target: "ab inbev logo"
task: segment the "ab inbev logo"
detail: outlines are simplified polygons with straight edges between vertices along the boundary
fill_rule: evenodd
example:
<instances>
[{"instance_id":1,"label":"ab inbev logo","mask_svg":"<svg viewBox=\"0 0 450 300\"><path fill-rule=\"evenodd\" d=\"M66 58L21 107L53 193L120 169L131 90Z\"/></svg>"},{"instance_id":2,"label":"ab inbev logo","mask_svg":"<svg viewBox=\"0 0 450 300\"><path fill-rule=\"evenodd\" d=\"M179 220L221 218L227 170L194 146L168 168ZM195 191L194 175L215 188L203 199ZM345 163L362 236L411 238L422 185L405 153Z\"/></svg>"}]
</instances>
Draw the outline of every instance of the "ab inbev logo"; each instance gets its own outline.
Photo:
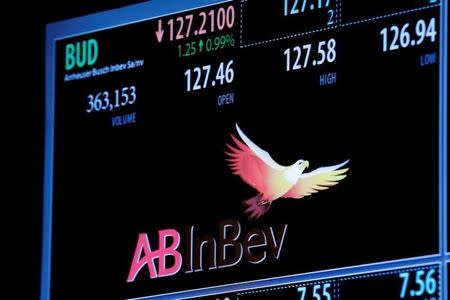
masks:
<instances>
[{"instance_id":1,"label":"ab inbev logo","mask_svg":"<svg viewBox=\"0 0 450 300\"><path fill-rule=\"evenodd\" d=\"M152 249L147 233L139 234L138 239L127 280L127 282L133 282L139 274L144 273L144 269L148 270L148 275L151 279L175 275L183 269L184 273L200 272L206 269L210 270L235 266L245 260L252 264L258 264L268 259L280 259L287 232L287 224L280 225L277 231L273 226L266 226L262 228L255 227L248 230L243 235L241 224L234 220L227 220L219 223L218 237L206 236L196 237L196 231L195 226L190 226L184 231L186 235L182 240L187 242L183 246L183 253L179 250L182 238L180 231L173 229L159 230L157 248Z\"/></svg>"},{"instance_id":2,"label":"ab inbev logo","mask_svg":"<svg viewBox=\"0 0 450 300\"><path fill-rule=\"evenodd\" d=\"M261 228L256 227L249 229L244 236L239 221L231 220L219 222L218 237L210 236L195 237L195 226L189 226L186 231L186 236L182 238L180 231L173 229L166 229L158 231L158 245L156 249L152 249L147 233L139 234L127 281L132 283L140 273L147 268L150 279L175 275L182 270L187 273L237 266L243 259L253 264L259 264L269 258L279 259L284 245L288 224L279 225L278 232L272 225ZM248 206L246 212L250 214L249 218L258 218L266 213L272 202L280 198L301 198L333 186L346 177L347 168L341 169L348 161L335 165L320 168L308 173L304 173L305 169L309 167L309 162L301 159L289 166L283 166L274 161L270 155L250 140L236 124L236 129L242 141L231 135L234 145L227 145L228 149L225 153L233 174L240 176L245 182L257 190L258 194L244 203ZM186 243L181 246L182 239Z\"/></svg>"},{"instance_id":3,"label":"ab inbev logo","mask_svg":"<svg viewBox=\"0 0 450 300\"><path fill-rule=\"evenodd\" d=\"M141 269L146 265L147 265L150 276L150 278L164 277L176 274L180 270L182 263L182 258L181 253L177 251L180 244L180 236L179 232L173 229L159 230L159 249L152 251L147 234L143 233L139 234L137 245L132 262L129 274L127 280L129 282L133 282ZM174 261L173 266L167 267L166 258L170 256ZM156 270L155 261L159 259L158 267L158 271ZM168 239L172 239L172 243L168 245Z\"/></svg>"},{"instance_id":4,"label":"ab inbev logo","mask_svg":"<svg viewBox=\"0 0 450 300\"><path fill-rule=\"evenodd\" d=\"M341 180L345 178L348 168L340 169L349 162L348 161L332 166L318 168L311 172L305 174L304 170L309 167L309 162L305 160L301 159L289 166L283 166L274 161L268 152L263 150L249 139L236 124L236 129L243 143L231 134L235 146L227 145L229 151L225 152L228 157L228 161L232 170L233 174L240 176L242 180L257 190L258 194L254 197L249 199L245 202L250 218L259 218L267 212L272 202L281 198L290 198L299 199L329 188L335 185Z\"/></svg>"}]
</instances>

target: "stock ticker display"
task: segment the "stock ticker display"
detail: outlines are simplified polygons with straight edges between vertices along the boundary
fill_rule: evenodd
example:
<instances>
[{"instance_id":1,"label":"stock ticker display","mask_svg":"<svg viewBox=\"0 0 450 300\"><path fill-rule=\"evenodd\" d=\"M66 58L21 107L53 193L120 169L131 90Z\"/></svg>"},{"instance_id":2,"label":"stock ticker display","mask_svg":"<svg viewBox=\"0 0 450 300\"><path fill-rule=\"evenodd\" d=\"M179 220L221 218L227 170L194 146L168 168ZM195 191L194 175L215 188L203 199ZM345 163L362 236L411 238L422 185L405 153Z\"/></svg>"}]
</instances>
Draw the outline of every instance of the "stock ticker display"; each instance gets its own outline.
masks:
<instances>
[{"instance_id":1,"label":"stock ticker display","mask_svg":"<svg viewBox=\"0 0 450 300\"><path fill-rule=\"evenodd\" d=\"M447 3L436 0L394 1L308 0L152 1L51 24L47 26L46 95L46 140L43 259L41 299L188 299L235 300L268 299L305 300L404 299L430 300L447 299L447 264L446 129Z\"/></svg>"}]
</instances>

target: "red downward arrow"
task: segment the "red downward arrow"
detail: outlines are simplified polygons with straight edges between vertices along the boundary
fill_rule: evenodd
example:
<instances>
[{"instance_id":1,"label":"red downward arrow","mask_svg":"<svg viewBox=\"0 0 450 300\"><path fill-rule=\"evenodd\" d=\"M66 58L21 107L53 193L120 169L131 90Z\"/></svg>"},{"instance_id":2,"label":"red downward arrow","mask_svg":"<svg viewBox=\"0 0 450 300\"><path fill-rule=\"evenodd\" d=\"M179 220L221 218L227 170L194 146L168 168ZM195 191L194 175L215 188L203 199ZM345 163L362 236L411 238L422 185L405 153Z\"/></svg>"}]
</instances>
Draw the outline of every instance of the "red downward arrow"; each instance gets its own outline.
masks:
<instances>
[{"instance_id":1,"label":"red downward arrow","mask_svg":"<svg viewBox=\"0 0 450 300\"><path fill-rule=\"evenodd\" d=\"M157 39L159 43L161 42L164 34L164 30L162 30L162 21L160 18L158 25L158 30L155 32Z\"/></svg>"}]
</instances>

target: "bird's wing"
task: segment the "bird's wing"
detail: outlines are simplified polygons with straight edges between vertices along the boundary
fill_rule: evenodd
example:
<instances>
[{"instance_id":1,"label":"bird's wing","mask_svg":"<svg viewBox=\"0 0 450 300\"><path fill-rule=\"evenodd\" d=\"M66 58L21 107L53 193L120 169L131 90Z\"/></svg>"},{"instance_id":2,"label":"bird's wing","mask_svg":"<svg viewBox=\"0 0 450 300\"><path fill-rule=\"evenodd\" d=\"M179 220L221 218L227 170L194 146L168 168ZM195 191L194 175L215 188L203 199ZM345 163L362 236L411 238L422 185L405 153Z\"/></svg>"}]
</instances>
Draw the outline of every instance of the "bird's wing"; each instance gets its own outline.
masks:
<instances>
[{"instance_id":1,"label":"bird's wing","mask_svg":"<svg viewBox=\"0 0 450 300\"><path fill-rule=\"evenodd\" d=\"M328 189L328 188L337 184L340 180L344 179L348 175L344 174L348 171L348 168L340 169L343 166L348 163L349 159L343 163L331 166L319 168L311 172L307 173L303 173L297 182L283 197L286 198L301 198L305 196L308 196L319 191Z\"/></svg>"},{"instance_id":2,"label":"bird's wing","mask_svg":"<svg viewBox=\"0 0 450 300\"><path fill-rule=\"evenodd\" d=\"M238 175L247 183L256 189L261 193L266 194L268 189L269 183L276 174L284 170L284 167L275 162L270 156L268 152L265 151L252 142L240 129L236 123L236 128L240 136L244 143L231 134L230 133L232 139L235 144L235 148L227 143L229 150L225 152L228 157L227 160L233 172L233 174Z\"/></svg>"}]
</instances>

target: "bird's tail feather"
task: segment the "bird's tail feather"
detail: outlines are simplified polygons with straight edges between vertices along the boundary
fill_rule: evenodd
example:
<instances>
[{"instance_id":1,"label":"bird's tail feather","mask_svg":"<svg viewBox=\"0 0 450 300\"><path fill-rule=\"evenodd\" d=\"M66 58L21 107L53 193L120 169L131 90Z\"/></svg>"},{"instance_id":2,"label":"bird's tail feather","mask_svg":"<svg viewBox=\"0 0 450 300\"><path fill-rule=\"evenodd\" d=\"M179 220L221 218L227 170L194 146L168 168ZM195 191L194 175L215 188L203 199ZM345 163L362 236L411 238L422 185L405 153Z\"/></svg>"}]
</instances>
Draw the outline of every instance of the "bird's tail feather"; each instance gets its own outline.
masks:
<instances>
[{"instance_id":1,"label":"bird's tail feather","mask_svg":"<svg viewBox=\"0 0 450 300\"><path fill-rule=\"evenodd\" d=\"M243 202L247 207L248 208L244 211L249 215L249 219L257 219L264 215L268 210L270 206L270 204L261 204L260 202L262 199L262 195L259 194L255 196L244 201Z\"/></svg>"}]
</instances>

